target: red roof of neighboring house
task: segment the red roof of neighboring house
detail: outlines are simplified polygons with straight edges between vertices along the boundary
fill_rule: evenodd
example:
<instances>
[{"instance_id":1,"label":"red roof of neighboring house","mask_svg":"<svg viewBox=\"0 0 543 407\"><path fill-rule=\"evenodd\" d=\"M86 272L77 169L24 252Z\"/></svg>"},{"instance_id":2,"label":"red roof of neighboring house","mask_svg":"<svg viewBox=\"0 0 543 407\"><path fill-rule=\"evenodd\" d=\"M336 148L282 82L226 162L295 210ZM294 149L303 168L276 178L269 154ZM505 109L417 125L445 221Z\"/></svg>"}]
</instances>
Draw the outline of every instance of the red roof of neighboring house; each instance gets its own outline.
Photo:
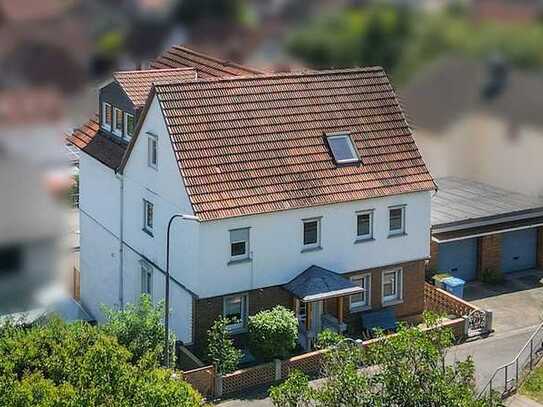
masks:
<instances>
[{"instance_id":1,"label":"red roof of neighboring house","mask_svg":"<svg viewBox=\"0 0 543 407\"><path fill-rule=\"evenodd\" d=\"M172 69L154 69L130 71L122 71L114 73L113 76L123 89L134 105L140 107L144 105L147 98L152 87L153 83L179 81L197 79L197 71L193 68L174 68Z\"/></svg>"},{"instance_id":2,"label":"red roof of neighboring house","mask_svg":"<svg viewBox=\"0 0 543 407\"><path fill-rule=\"evenodd\" d=\"M53 89L47 88L29 88L25 89L20 89L8 90L0 92L0 126L26 125L31 123L44 122L50 122L58 120L62 117L65 109L64 101L61 95Z\"/></svg>"},{"instance_id":3,"label":"red roof of neighboring house","mask_svg":"<svg viewBox=\"0 0 543 407\"><path fill-rule=\"evenodd\" d=\"M198 76L202 78L219 77L240 76L247 75L262 74L263 72L258 70L209 56L181 46L174 46L165 52L152 63L151 67L156 69L182 67L194 67L198 72Z\"/></svg>"},{"instance_id":4,"label":"red roof of neighboring house","mask_svg":"<svg viewBox=\"0 0 543 407\"><path fill-rule=\"evenodd\" d=\"M164 113L175 154L195 213L203 220L210 220L365 199L397 194L435 189L435 185L418 150L392 87L383 69L371 68L280 74L192 81L155 85L155 91ZM350 132L361 159L361 165L337 166L328 150L324 134L339 131Z\"/></svg>"}]
</instances>

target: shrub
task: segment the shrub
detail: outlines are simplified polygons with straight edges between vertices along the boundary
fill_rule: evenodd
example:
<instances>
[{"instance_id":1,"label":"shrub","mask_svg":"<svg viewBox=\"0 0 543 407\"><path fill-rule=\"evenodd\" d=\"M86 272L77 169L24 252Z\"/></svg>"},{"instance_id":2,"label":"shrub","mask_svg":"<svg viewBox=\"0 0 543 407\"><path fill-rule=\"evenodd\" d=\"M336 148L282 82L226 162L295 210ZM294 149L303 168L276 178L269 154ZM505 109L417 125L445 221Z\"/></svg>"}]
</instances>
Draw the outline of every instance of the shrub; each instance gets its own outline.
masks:
<instances>
[{"instance_id":1,"label":"shrub","mask_svg":"<svg viewBox=\"0 0 543 407\"><path fill-rule=\"evenodd\" d=\"M311 399L311 389L309 385L309 381L308 376L298 370L294 370L284 382L278 385L270 387L269 394L272 401L275 406L296 407L309 406L308 400Z\"/></svg>"},{"instance_id":2,"label":"shrub","mask_svg":"<svg viewBox=\"0 0 543 407\"><path fill-rule=\"evenodd\" d=\"M11 326L3 327L0 333L0 406L34 407L73 406L148 406L157 407L178 406L195 407L201 405L201 396L187 383L173 378L171 370L159 368L148 368L139 363L131 364L132 354L113 337L108 335L101 329L85 323L66 324L57 318L45 323L27 329Z\"/></svg>"},{"instance_id":3,"label":"shrub","mask_svg":"<svg viewBox=\"0 0 543 407\"><path fill-rule=\"evenodd\" d=\"M242 356L242 352L234 346L234 345L227 330L228 319L222 316L214 322L208 333L208 356L219 374L223 375L235 371Z\"/></svg>"},{"instance_id":4,"label":"shrub","mask_svg":"<svg viewBox=\"0 0 543 407\"><path fill-rule=\"evenodd\" d=\"M107 321L102 328L107 334L116 337L119 343L126 347L131 353L133 358L132 362L136 363L145 357L146 362L154 362L156 368L161 364L164 351L164 340L165 336L163 323L164 311L164 304L162 301L157 305L153 305L150 295L142 294L138 300L137 304L127 304L123 310L118 311L103 307L103 311ZM175 337L171 333L170 342L170 349L174 349ZM171 366L175 366L175 352L171 351Z\"/></svg>"},{"instance_id":5,"label":"shrub","mask_svg":"<svg viewBox=\"0 0 543 407\"><path fill-rule=\"evenodd\" d=\"M344 336L330 329L325 329L318 334L317 339L315 343L315 349L325 349L333 346L337 344L345 338Z\"/></svg>"},{"instance_id":6,"label":"shrub","mask_svg":"<svg viewBox=\"0 0 543 407\"><path fill-rule=\"evenodd\" d=\"M263 311L253 316L249 317L248 327L249 333L249 346L252 353L259 359L268 360L275 358L285 359L296 346L298 335L298 322L294 313L283 306L277 306L272 309Z\"/></svg>"}]
</instances>

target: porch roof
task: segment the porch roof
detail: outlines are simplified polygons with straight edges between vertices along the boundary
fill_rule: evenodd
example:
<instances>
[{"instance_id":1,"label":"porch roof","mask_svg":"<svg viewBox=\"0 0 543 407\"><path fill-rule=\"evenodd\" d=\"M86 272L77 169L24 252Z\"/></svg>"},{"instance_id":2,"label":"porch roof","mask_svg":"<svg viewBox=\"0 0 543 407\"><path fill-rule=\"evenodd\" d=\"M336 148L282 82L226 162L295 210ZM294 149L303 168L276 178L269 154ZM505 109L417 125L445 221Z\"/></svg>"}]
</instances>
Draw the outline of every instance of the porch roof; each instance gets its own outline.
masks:
<instances>
[{"instance_id":1,"label":"porch roof","mask_svg":"<svg viewBox=\"0 0 543 407\"><path fill-rule=\"evenodd\" d=\"M313 265L307 269L288 283L283 286L286 290L299 299L305 302L310 302L356 294L365 291L362 287L358 286L348 279L335 272Z\"/></svg>"}]
</instances>

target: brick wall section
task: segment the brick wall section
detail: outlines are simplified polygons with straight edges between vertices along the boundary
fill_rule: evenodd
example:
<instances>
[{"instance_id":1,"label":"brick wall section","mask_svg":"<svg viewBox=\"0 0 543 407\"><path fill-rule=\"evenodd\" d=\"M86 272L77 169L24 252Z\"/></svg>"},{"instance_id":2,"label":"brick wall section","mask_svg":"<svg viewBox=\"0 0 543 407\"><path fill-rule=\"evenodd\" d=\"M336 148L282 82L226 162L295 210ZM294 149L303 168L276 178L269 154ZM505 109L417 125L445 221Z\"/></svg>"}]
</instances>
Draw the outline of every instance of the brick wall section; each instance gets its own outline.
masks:
<instances>
[{"instance_id":1,"label":"brick wall section","mask_svg":"<svg viewBox=\"0 0 543 407\"><path fill-rule=\"evenodd\" d=\"M479 264L478 271L478 277L480 277L482 271L489 269L499 271L501 270L501 258L502 234L496 234L494 235L484 236L479 238L478 245Z\"/></svg>"},{"instance_id":2,"label":"brick wall section","mask_svg":"<svg viewBox=\"0 0 543 407\"><path fill-rule=\"evenodd\" d=\"M431 271L439 271L438 266L439 244L431 239L430 250L430 258L428 266Z\"/></svg>"},{"instance_id":3,"label":"brick wall section","mask_svg":"<svg viewBox=\"0 0 543 407\"><path fill-rule=\"evenodd\" d=\"M223 314L223 296L219 296L195 301L194 334L194 348L198 351L203 351L207 342L207 332L217 318ZM253 315L262 310L273 308L276 305L282 305L293 310L294 305L293 300L289 293L280 286L272 287L248 291L249 297L248 303L249 307L249 315Z\"/></svg>"},{"instance_id":4,"label":"brick wall section","mask_svg":"<svg viewBox=\"0 0 543 407\"><path fill-rule=\"evenodd\" d=\"M366 273L371 273L371 310L377 310L382 308L382 283L381 279L383 271L393 269L400 266L403 270L403 302L393 306L397 318L413 320L422 314L424 307L425 262L424 260L410 262L397 265L365 270L358 272L349 273L348 276ZM359 333L361 328L361 312L351 312L349 308L349 301L347 297L344 300L344 321L348 323L350 332Z\"/></svg>"},{"instance_id":5,"label":"brick wall section","mask_svg":"<svg viewBox=\"0 0 543 407\"><path fill-rule=\"evenodd\" d=\"M539 227L538 229L537 227L537 267L541 269L542 267L543 269L543 227Z\"/></svg>"}]
</instances>

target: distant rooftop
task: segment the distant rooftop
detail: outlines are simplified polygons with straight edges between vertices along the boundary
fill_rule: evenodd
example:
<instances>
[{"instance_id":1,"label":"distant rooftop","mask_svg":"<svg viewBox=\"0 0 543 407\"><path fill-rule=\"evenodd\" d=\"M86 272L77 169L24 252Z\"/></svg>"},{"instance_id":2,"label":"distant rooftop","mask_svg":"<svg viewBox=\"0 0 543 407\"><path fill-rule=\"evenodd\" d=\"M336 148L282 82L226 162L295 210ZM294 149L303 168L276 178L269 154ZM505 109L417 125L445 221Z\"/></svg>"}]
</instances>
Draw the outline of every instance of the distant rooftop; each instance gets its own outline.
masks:
<instances>
[{"instance_id":1,"label":"distant rooftop","mask_svg":"<svg viewBox=\"0 0 543 407\"><path fill-rule=\"evenodd\" d=\"M499 219L506 216L521 215L529 215L543 212L543 200L478 182L455 177L437 178L438 191L432 199L432 212L431 216L432 226L450 226L477 221Z\"/></svg>"}]
</instances>

